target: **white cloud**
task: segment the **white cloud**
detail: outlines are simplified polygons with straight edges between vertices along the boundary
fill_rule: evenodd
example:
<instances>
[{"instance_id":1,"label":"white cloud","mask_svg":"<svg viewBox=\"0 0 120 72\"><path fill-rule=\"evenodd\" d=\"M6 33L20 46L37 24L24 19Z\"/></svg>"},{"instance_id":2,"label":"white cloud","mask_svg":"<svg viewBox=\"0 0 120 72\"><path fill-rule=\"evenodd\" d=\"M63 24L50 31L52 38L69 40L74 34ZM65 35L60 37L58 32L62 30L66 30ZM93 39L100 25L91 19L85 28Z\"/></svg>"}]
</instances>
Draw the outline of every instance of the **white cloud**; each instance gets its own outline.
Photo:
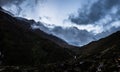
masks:
<instances>
[{"instance_id":1,"label":"white cloud","mask_svg":"<svg viewBox=\"0 0 120 72\"><path fill-rule=\"evenodd\" d=\"M95 35L101 34L105 32L110 31L113 27L118 28L120 27L120 23L118 15L116 14L118 11L119 6L112 7L109 11L105 11L108 9L98 4L100 4L99 2L101 1L97 0L43 0L43 2L41 2L41 0L22 0L23 2L17 5L12 2L11 4L4 5L3 8L9 11L15 15L15 16L22 17L29 19L33 19L33 20L42 22L43 25L38 26L34 25L31 27L35 28L39 28L45 31L46 32L50 32L55 35L56 35L61 38L65 40L69 43L72 44L77 43L77 45L83 45L93 40L92 36L97 36ZM89 13L93 15L82 15L86 17L84 17L82 17L83 22L88 23L86 24L78 24L74 23L69 20L68 19L70 14L74 14L75 17L79 16L78 9L82 12L82 11L84 12L84 9L88 11L85 11L85 12L89 14ZM57 34L56 31L51 31L57 27L61 27L60 32L62 33ZM95 7L95 5L96 5L101 8L98 10L99 8ZM88 24L92 19L93 18L93 19L92 23ZM97 14L101 13L102 17ZM78 22L80 19L78 17ZM84 36L85 33L85 37L82 37ZM84 18L85 18L87 19L85 20ZM80 39L83 38L85 39ZM37 3L35 2L37 1ZM96 4L94 4L95 2ZM94 12L95 14L94 16ZM80 35L84 35L82 36ZM104 9L101 9L102 8ZM93 10L90 10L91 9ZM66 32L63 32L64 31ZM72 32L69 32L70 31ZM75 35L72 35L73 34ZM87 34L89 35L86 35ZM79 38L80 37L82 38Z\"/></svg>"}]
</instances>

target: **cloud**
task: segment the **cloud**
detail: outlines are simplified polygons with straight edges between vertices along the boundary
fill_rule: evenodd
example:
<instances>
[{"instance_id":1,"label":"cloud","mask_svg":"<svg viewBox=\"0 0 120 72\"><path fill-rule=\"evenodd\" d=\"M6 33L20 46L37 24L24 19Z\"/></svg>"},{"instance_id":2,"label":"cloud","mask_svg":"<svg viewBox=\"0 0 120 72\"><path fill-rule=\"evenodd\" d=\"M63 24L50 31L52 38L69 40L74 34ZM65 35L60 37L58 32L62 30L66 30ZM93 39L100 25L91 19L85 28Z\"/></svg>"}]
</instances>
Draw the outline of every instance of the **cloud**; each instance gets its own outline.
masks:
<instances>
[{"instance_id":1,"label":"cloud","mask_svg":"<svg viewBox=\"0 0 120 72\"><path fill-rule=\"evenodd\" d=\"M0 0L0 6L14 14L15 16L22 17L29 19L32 19L39 22L33 24L32 27L34 29L38 28L39 29L43 30L43 31L61 38L66 41L70 44L80 46L84 45L92 41L97 40L104 37L109 35L116 31L120 30L120 0L77 0L73 1L67 0L45 0ZM78 13L77 11L78 9ZM33 12L34 10L34 14Z\"/></svg>"},{"instance_id":2,"label":"cloud","mask_svg":"<svg viewBox=\"0 0 120 72\"><path fill-rule=\"evenodd\" d=\"M92 41L95 41L110 35L111 34L117 31L120 31L120 27L118 26L116 25L118 24L112 24L116 26L112 26L111 24L110 30L108 26L108 30L104 31L103 31L99 33L95 34L86 30L85 29L81 30L76 27L62 28L64 27L58 26L57 26L49 30L50 33L60 38L61 38L67 42L72 45L78 46L82 46L87 44ZM103 29L104 30L104 26Z\"/></svg>"},{"instance_id":3,"label":"cloud","mask_svg":"<svg viewBox=\"0 0 120 72\"><path fill-rule=\"evenodd\" d=\"M59 26L57 27L56 27L52 29L51 30L52 34L63 39L70 44L80 46L84 45L92 41L93 40L95 39L93 39L94 35L93 34L85 30L80 30L76 27L64 28L63 28Z\"/></svg>"},{"instance_id":4,"label":"cloud","mask_svg":"<svg viewBox=\"0 0 120 72\"><path fill-rule=\"evenodd\" d=\"M114 7L118 8L116 7L119 6L120 2L120 0L100 0L96 1L96 2L92 4L90 8L85 8L90 6L89 5L88 3L88 6L84 7L83 8L78 10L78 16L76 16L73 14L69 16L69 18L71 21L72 22L78 24L89 24L94 23L102 18L104 18L105 15L109 13L109 10L110 12L113 7Z\"/></svg>"},{"instance_id":5,"label":"cloud","mask_svg":"<svg viewBox=\"0 0 120 72\"><path fill-rule=\"evenodd\" d=\"M26 0L0 0L0 6L8 5L13 4L19 5L20 4L24 1Z\"/></svg>"},{"instance_id":6,"label":"cloud","mask_svg":"<svg viewBox=\"0 0 120 72\"><path fill-rule=\"evenodd\" d=\"M46 0L28 0L30 1L26 0L0 0L0 6L8 5L13 4L20 5L22 3L27 1L28 2L35 2L36 4L40 2L44 2Z\"/></svg>"},{"instance_id":7,"label":"cloud","mask_svg":"<svg viewBox=\"0 0 120 72\"><path fill-rule=\"evenodd\" d=\"M38 6L45 2L45 0L0 0L0 5L3 9L10 11L11 13L13 13L15 16L19 16L19 17L26 17L26 18L31 18L32 19L32 17L35 18L37 15L36 15L36 13L37 11L36 11L36 8L38 8ZM34 14L33 14L33 11L34 11ZM33 15L35 16L35 17L33 17ZM39 18L39 17L36 17ZM35 15L36 15L36 16Z\"/></svg>"},{"instance_id":8,"label":"cloud","mask_svg":"<svg viewBox=\"0 0 120 72\"><path fill-rule=\"evenodd\" d=\"M51 32L55 35L65 40L70 44L75 45L80 45L78 46L84 45L92 41L97 40L101 38L105 37L115 32L120 30L120 8L118 7L120 7L119 3L120 5L120 0L98 0L91 4L78 10L78 15L74 14L72 14L69 16L69 20L73 23L68 23L71 24L66 26L70 26L69 28L57 27L53 28L53 30ZM88 7L90 8L87 8Z\"/></svg>"},{"instance_id":9,"label":"cloud","mask_svg":"<svg viewBox=\"0 0 120 72\"><path fill-rule=\"evenodd\" d=\"M69 16L69 20L74 24L77 24L79 26L85 25L86 27L90 25L92 26L87 29L84 29L88 31L91 27L92 28L94 29L88 32L91 33L95 34L93 35L97 40L101 38L105 37L115 32L120 30L120 0L99 0L93 3L92 4L88 3L87 6L83 6L83 8L80 8L78 11L78 15L72 14Z\"/></svg>"}]
</instances>

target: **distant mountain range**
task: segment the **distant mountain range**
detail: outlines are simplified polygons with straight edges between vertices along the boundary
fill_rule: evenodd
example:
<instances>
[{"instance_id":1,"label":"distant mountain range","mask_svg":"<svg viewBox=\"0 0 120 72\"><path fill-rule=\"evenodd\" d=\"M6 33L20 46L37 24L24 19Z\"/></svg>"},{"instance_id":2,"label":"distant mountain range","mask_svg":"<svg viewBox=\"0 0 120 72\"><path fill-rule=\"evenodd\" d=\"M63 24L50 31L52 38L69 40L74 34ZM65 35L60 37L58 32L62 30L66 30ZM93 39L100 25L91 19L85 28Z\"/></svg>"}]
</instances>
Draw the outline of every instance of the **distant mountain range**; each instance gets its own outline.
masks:
<instances>
[{"instance_id":1,"label":"distant mountain range","mask_svg":"<svg viewBox=\"0 0 120 72\"><path fill-rule=\"evenodd\" d=\"M31 28L31 24L36 23L32 20L28 20L23 18L18 18L13 16L8 12L0 8L0 66L1 64L0 69L3 72L9 72L7 71L14 72L22 72L26 70L26 72L30 72L28 71L35 72L120 72L120 31L117 32L105 38L103 38L97 41L94 41L90 43L87 45L81 47L77 47L70 45L61 39L57 38L57 37L50 34L48 34L43 31L39 29L33 29Z\"/></svg>"}]
</instances>

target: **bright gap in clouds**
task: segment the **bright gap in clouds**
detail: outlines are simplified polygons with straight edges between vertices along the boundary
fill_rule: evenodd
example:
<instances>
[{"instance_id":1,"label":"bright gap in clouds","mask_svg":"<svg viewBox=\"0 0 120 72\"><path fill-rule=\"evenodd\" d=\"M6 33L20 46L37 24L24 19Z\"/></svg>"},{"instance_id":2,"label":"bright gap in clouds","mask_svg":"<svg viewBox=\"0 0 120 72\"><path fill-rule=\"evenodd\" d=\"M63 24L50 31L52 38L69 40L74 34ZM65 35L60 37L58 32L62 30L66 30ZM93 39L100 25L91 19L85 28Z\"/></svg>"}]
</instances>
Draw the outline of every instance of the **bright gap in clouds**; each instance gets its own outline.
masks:
<instances>
[{"instance_id":1,"label":"bright gap in clouds","mask_svg":"<svg viewBox=\"0 0 120 72\"><path fill-rule=\"evenodd\" d=\"M49 27L49 25L53 26L52 29L55 26L60 26L64 28L73 27L73 26L78 28L79 29L83 30L83 29L87 30L88 28L88 31L92 30L96 30L96 27L91 28L92 26L90 25L89 24L86 29L86 26L82 26L78 25L75 24L70 22L68 19L70 14L75 14L76 16L78 15L77 10L83 7L83 5L85 5L87 1L88 3L89 1L90 0L86 0L86 2L84 0L74 0L76 1L72 0L44 0L46 1L41 3L41 1L39 2L38 0L38 3L34 3L36 2L32 0L26 0L24 1L18 6L17 6L14 4L7 5L3 6L3 8L9 11L15 15L16 16L23 17L29 19L33 19L38 22L39 21L40 21L46 24L47 27ZM92 4L95 1L91 1ZM90 26L90 28L88 27Z\"/></svg>"},{"instance_id":2,"label":"bright gap in clouds","mask_svg":"<svg viewBox=\"0 0 120 72\"><path fill-rule=\"evenodd\" d=\"M52 24L53 26L53 24L57 26L64 26L64 23L65 19L68 19L70 13L71 14L72 13L77 14L77 10L80 6L81 4L79 2L71 0L70 1L66 0L61 0L63 1L57 0L50 0L52 1L48 0L45 2L45 3L39 6L40 7L38 11L40 12L38 13L41 18L41 20L40 21L48 24Z\"/></svg>"},{"instance_id":3,"label":"bright gap in clouds","mask_svg":"<svg viewBox=\"0 0 120 72\"><path fill-rule=\"evenodd\" d=\"M112 0L3 0L3 4L2 5L2 1L0 1L3 8L9 11L18 17L24 17L22 18L32 19L36 21L37 22L41 22L42 26L33 25L34 28L39 28L47 32L57 36L63 39L69 43L70 44L79 46L84 45L94 40L97 40L110 34L118 30L120 30L120 11L119 0L114 1ZM8 3L5 3L6 2Z\"/></svg>"}]
</instances>

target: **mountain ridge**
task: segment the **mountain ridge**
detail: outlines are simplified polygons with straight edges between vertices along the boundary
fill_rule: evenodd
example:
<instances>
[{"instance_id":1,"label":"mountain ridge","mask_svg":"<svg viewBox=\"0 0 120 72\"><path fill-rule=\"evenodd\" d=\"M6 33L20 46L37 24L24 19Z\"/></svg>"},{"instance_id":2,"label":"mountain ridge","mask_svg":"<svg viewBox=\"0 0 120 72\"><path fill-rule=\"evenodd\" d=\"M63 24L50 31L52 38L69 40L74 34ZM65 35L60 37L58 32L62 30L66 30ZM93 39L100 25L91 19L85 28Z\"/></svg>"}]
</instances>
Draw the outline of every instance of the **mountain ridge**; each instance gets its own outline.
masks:
<instances>
[{"instance_id":1,"label":"mountain ridge","mask_svg":"<svg viewBox=\"0 0 120 72\"><path fill-rule=\"evenodd\" d=\"M49 67L53 66L53 69L55 69L54 71L58 71L59 70L61 72L65 71L72 72L119 72L120 70L120 44L119 45L120 41L120 31L118 31L114 33L107 37L101 39L97 41L92 42L80 48L78 52L79 52L79 55L67 62L63 63L62 67L60 64L52 65ZM50 68L48 67L49 68L44 68L46 69ZM50 70L51 72L52 70L52 69Z\"/></svg>"},{"instance_id":2,"label":"mountain ridge","mask_svg":"<svg viewBox=\"0 0 120 72\"><path fill-rule=\"evenodd\" d=\"M4 11L2 10L0 10L0 40L1 38L0 44L1 46L0 51L4 57L2 59L2 64L14 65L26 65L46 63L57 62L64 61L65 60L73 57L74 52L69 49L64 46L68 44L67 43L60 39L54 36L48 34L38 29L34 29L34 31L31 27L31 22L33 22L34 21L23 19L25 18L21 19L17 18L10 15ZM55 40L58 40L58 42L56 41L55 43ZM62 44L59 44L60 43Z\"/></svg>"},{"instance_id":3,"label":"mountain ridge","mask_svg":"<svg viewBox=\"0 0 120 72\"><path fill-rule=\"evenodd\" d=\"M120 31L118 31L114 33L107 37L101 39L97 41L94 41L86 45L81 47L77 47L69 45L67 43L60 39L56 37L46 33L38 29L34 29L34 31L31 27L31 23L34 23L34 21L25 19L24 18L20 19L16 17L14 17L7 13L2 10L0 10L0 64L3 72L7 72L9 71L14 72L18 71L23 72L23 71L30 72L28 71L34 72L38 71L39 72L82 72L119 72L120 70Z\"/></svg>"}]
</instances>

